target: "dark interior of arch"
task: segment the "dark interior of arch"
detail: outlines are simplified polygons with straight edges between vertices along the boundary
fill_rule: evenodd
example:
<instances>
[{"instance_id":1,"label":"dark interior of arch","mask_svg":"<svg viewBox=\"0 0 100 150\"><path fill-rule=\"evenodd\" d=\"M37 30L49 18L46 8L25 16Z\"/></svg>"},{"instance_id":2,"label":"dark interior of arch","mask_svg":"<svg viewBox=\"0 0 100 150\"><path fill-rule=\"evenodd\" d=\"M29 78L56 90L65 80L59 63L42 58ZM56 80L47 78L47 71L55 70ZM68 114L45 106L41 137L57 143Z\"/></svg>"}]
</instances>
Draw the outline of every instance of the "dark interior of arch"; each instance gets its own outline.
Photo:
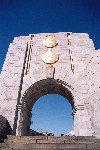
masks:
<instances>
[{"instance_id":1,"label":"dark interior of arch","mask_svg":"<svg viewBox=\"0 0 100 150\"><path fill-rule=\"evenodd\" d=\"M67 85L61 81L52 79L45 79L40 81L39 81L34 84L28 88L24 95L23 94L22 102L21 117L19 130L21 130L21 135L29 135L29 134L31 119L32 113L31 115L32 108L35 102L42 96L48 94L58 94L65 97L71 104L72 108L74 107L73 95L72 94L70 90L68 89L72 88L67 86L69 85ZM69 88L66 88L67 87Z\"/></svg>"}]
</instances>

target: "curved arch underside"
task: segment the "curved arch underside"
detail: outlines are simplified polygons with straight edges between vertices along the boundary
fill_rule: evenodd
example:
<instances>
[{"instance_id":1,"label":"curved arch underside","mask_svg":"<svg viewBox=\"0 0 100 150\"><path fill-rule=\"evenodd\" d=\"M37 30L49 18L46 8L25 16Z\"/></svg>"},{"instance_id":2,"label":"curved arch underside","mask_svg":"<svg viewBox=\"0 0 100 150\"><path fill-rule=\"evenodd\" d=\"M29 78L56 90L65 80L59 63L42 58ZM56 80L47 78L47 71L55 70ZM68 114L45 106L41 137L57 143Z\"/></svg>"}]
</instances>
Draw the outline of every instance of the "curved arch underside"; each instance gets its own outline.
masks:
<instances>
[{"instance_id":1,"label":"curved arch underside","mask_svg":"<svg viewBox=\"0 0 100 150\"><path fill-rule=\"evenodd\" d=\"M20 127L21 131L21 135L28 135L30 127L31 120L31 116L32 114L31 115L32 108L35 102L42 96L48 94L58 94L64 96L71 104L73 109L74 105L74 99L71 91L72 91L71 87L67 84L62 82L63 81L51 79L45 79L40 81L39 81L34 84L30 87L28 89L23 96L22 101L22 105L21 114L20 123L21 121Z\"/></svg>"}]
</instances>

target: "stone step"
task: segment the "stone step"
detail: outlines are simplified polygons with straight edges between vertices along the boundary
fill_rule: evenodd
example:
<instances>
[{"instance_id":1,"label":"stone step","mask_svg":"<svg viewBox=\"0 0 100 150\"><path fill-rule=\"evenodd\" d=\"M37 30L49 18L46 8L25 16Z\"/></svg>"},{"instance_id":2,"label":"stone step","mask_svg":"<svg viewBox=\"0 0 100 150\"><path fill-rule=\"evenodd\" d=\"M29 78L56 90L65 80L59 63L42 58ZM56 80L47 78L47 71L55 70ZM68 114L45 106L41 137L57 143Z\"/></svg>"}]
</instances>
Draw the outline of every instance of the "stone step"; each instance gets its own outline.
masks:
<instances>
[{"instance_id":1,"label":"stone step","mask_svg":"<svg viewBox=\"0 0 100 150\"><path fill-rule=\"evenodd\" d=\"M24 150L99 150L100 150L100 148L93 149L95 148L91 149L86 148L82 149L84 148L73 148L75 149L71 148L47 148L49 149L45 148L47 149L41 148L33 148L29 149L29 148ZM25 149L21 149L23 148L19 149L13 148L14 149L8 148L3 148L5 149L0 149L1 150L23 150Z\"/></svg>"},{"instance_id":2,"label":"stone step","mask_svg":"<svg viewBox=\"0 0 100 150\"><path fill-rule=\"evenodd\" d=\"M63 143L61 144L65 143L70 144L76 144L74 143L78 144L76 143L81 144L96 144L96 143L100 145L100 140L99 142L95 141L90 142L92 141L87 141L79 140L80 141L75 140L77 141L73 140L68 141L66 140L42 140L38 139L34 140L35 139L31 140L23 140L25 139L18 141L20 140L10 140L4 143L13 144L11 143L16 143L16 144L20 142L23 144L31 144L34 143L34 144L38 143L36 144L41 143L48 144L59 143Z\"/></svg>"},{"instance_id":3,"label":"stone step","mask_svg":"<svg viewBox=\"0 0 100 150\"><path fill-rule=\"evenodd\" d=\"M11 149L20 150L47 150L45 149L50 150L58 150L62 149L60 150L66 150L64 149L69 150L67 149L74 150L84 150L86 149L93 150L91 149L96 150L100 150L100 139L97 139L93 137L67 137L69 136L61 137L45 136L33 136L35 137L31 136L8 136L8 139L5 140L5 143L1 143L0 148L1 146L0 150L13 150Z\"/></svg>"},{"instance_id":4,"label":"stone step","mask_svg":"<svg viewBox=\"0 0 100 150\"><path fill-rule=\"evenodd\" d=\"M99 141L100 141L100 139L96 139L93 137L72 137L68 136L60 137L46 136L8 136L8 140L10 141L11 140L15 141L13 140L27 140L25 141L30 140L28 141L33 140L57 140L66 141L64 140L68 141L75 140L73 141L78 141L82 140L83 141L88 141L86 140L91 141L96 141L94 140Z\"/></svg>"},{"instance_id":5,"label":"stone step","mask_svg":"<svg viewBox=\"0 0 100 150\"><path fill-rule=\"evenodd\" d=\"M50 148L82 148L80 149L85 148L90 148L88 149L96 148L100 148L100 143L99 145L97 144L93 145L91 144L77 143L31 143L27 144L19 143L10 143L12 144L9 143L7 147L10 148L25 149L30 148L28 149L33 148L45 148L43 149Z\"/></svg>"},{"instance_id":6,"label":"stone step","mask_svg":"<svg viewBox=\"0 0 100 150\"><path fill-rule=\"evenodd\" d=\"M28 149L30 148L25 149L23 148L19 149L18 147L18 149L14 148L0 148L0 150L100 150L99 148L94 149L90 149L84 148L86 149L80 148L73 148L75 149L71 148L59 148L61 149L57 148L45 148L47 149L43 148L32 148Z\"/></svg>"},{"instance_id":7,"label":"stone step","mask_svg":"<svg viewBox=\"0 0 100 150\"><path fill-rule=\"evenodd\" d=\"M77 138L63 137L44 137L46 136L40 137L42 136L34 137L29 137L24 136L20 137L16 137L12 138L13 137L8 137L8 140L5 140L6 143L6 141L10 143L9 144L12 142L15 143L13 142L18 143L21 141L21 143L82 143L86 144L95 143L100 143L100 140L99 139L95 139L89 138L91 139L84 139L86 138L82 139Z\"/></svg>"}]
</instances>

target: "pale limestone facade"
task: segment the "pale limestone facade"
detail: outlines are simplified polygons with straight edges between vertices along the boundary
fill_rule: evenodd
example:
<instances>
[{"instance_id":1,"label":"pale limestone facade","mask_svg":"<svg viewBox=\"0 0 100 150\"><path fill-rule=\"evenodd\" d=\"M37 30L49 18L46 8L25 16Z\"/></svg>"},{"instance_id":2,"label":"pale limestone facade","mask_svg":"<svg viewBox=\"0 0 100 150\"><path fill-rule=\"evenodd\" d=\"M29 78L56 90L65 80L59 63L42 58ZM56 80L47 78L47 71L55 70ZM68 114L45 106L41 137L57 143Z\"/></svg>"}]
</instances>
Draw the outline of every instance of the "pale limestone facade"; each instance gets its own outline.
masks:
<instances>
[{"instance_id":1,"label":"pale limestone facade","mask_svg":"<svg viewBox=\"0 0 100 150\"><path fill-rule=\"evenodd\" d=\"M100 138L100 77L100 50L95 50L93 42L89 37L88 33L73 33L62 32L58 33L49 33L33 34L26 36L15 37L13 41L9 46L5 61L1 72L0 79L0 114L8 120L10 124L14 134L19 135L26 135L26 132L21 130L27 130L26 128L30 126L31 109L36 100L41 96L48 93L57 93L62 95L66 97L72 105L73 109L74 121L74 128L76 136L95 136ZM58 41L58 44L55 49L59 56L59 60L53 64L53 67L48 67L42 60L42 55L46 51L43 45L43 39L48 35L54 35Z\"/></svg>"}]
</instances>

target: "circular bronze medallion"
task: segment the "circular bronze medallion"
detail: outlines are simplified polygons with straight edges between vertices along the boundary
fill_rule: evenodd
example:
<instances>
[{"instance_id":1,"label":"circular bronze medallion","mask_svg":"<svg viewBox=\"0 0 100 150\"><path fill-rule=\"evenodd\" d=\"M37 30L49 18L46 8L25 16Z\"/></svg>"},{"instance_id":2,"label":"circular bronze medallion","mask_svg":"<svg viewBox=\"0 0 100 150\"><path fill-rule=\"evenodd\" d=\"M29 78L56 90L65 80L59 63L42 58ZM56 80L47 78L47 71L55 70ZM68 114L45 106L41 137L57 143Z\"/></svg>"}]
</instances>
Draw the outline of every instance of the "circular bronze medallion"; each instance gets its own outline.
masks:
<instances>
[{"instance_id":1,"label":"circular bronze medallion","mask_svg":"<svg viewBox=\"0 0 100 150\"><path fill-rule=\"evenodd\" d=\"M58 62L58 53L53 50L48 50L47 52L42 55L42 60L47 64L52 64L56 62L57 60Z\"/></svg>"},{"instance_id":2,"label":"circular bronze medallion","mask_svg":"<svg viewBox=\"0 0 100 150\"><path fill-rule=\"evenodd\" d=\"M58 43L57 39L53 36L51 35L47 36L43 41L43 46L48 47L46 48L51 48L56 46Z\"/></svg>"}]
</instances>

